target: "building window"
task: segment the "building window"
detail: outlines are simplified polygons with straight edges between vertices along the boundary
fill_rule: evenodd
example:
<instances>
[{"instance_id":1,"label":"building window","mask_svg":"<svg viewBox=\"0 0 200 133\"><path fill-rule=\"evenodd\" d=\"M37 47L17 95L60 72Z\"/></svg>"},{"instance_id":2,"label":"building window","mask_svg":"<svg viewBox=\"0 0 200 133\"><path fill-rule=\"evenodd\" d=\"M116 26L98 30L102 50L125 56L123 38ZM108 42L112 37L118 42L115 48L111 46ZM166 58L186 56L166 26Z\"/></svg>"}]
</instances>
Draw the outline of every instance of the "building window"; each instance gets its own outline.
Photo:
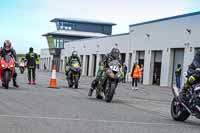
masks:
<instances>
[{"instance_id":1,"label":"building window","mask_svg":"<svg viewBox=\"0 0 200 133\"><path fill-rule=\"evenodd\" d=\"M55 38L54 41L54 47L57 48L64 48L64 39L60 38Z\"/></svg>"}]
</instances>

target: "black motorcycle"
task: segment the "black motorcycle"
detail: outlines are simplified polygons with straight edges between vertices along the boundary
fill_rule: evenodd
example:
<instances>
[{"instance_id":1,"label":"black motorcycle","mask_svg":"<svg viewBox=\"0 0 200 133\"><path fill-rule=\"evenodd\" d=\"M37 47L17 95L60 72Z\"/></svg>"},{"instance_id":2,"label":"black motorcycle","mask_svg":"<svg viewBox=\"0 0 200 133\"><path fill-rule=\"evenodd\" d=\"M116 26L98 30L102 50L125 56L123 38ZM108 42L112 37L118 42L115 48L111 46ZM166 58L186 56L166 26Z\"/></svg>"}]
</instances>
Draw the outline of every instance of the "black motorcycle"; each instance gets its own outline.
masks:
<instances>
[{"instance_id":1,"label":"black motorcycle","mask_svg":"<svg viewBox=\"0 0 200 133\"><path fill-rule=\"evenodd\" d=\"M99 82L96 89L96 97L98 98L101 92L102 93L103 93L105 97L105 101L107 102L111 102L115 93L116 89L118 85L118 83L120 79L121 74L122 74L120 70L120 64L118 60L114 60L108 64L109 67L105 73L105 77L107 78L100 80L99 81Z\"/></svg>"},{"instance_id":2,"label":"black motorcycle","mask_svg":"<svg viewBox=\"0 0 200 133\"><path fill-rule=\"evenodd\" d=\"M192 85L190 89L186 92L186 96L187 97L183 98L187 100L184 100L180 98L178 88L174 87L172 90L174 97L171 104L171 115L174 120L179 121L183 121L187 120L190 115L194 116L199 119L200 119L200 83L198 83L193 85Z\"/></svg>"}]
</instances>

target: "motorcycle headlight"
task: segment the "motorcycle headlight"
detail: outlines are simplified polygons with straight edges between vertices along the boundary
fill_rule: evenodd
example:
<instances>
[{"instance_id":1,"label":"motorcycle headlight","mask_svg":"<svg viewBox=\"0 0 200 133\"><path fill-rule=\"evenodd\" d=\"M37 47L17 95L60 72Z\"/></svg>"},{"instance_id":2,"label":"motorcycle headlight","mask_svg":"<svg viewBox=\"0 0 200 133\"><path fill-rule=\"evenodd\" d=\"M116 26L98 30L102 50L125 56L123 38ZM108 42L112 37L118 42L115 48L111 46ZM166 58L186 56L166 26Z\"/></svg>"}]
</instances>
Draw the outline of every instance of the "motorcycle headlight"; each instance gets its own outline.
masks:
<instances>
[{"instance_id":1,"label":"motorcycle headlight","mask_svg":"<svg viewBox=\"0 0 200 133\"><path fill-rule=\"evenodd\" d=\"M4 63L3 65L2 63L1 67L5 67Z\"/></svg>"}]
</instances>

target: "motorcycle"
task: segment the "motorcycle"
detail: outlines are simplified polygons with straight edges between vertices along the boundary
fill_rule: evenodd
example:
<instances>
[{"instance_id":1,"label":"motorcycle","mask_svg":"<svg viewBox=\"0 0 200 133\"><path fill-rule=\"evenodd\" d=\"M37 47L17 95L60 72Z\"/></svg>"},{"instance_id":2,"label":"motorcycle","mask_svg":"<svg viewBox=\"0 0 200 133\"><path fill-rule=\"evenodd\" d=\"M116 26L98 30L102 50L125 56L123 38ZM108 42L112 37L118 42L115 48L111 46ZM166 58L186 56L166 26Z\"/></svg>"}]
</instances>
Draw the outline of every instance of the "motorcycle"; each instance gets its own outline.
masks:
<instances>
[{"instance_id":1,"label":"motorcycle","mask_svg":"<svg viewBox=\"0 0 200 133\"><path fill-rule=\"evenodd\" d=\"M172 90L174 97L171 103L171 115L174 120L179 121L184 121L188 119L190 115L193 116L194 116L199 119L200 119L200 83L195 83L197 84L192 85L190 89L186 92L186 97L184 98L188 100L184 101L180 98L178 88L174 87Z\"/></svg>"},{"instance_id":2,"label":"motorcycle","mask_svg":"<svg viewBox=\"0 0 200 133\"><path fill-rule=\"evenodd\" d=\"M19 65L20 73L23 74L25 70L25 63L23 62L22 61Z\"/></svg>"},{"instance_id":3,"label":"motorcycle","mask_svg":"<svg viewBox=\"0 0 200 133\"><path fill-rule=\"evenodd\" d=\"M7 90L9 87L9 83L13 77L14 72L15 68L15 62L13 58L9 55L6 55L5 57L0 60L0 78L2 81L2 86L6 88Z\"/></svg>"},{"instance_id":4,"label":"motorcycle","mask_svg":"<svg viewBox=\"0 0 200 133\"><path fill-rule=\"evenodd\" d=\"M120 64L118 60L114 60L112 61L108 64L109 68L106 70L105 75L106 79L102 80L104 79L99 80L96 90L96 98L99 99L99 96L102 91L105 97L105 101L107 102L111 102L115 93L116 89L118 85L118 83L120 80L120 78L122 74L120 70ZM102 82L103 82L105 83L101 83ZM103 84L103 86L101 85Z\"/></svg>"},{"instance_id":5,"label":"motorcycle","mask_svg":"<svg viewBox=\"0 0 200 133\"><path fill-rule=\"evenodd\" d=\"M79 81L81 72L81 68L79 64L80 63L73 63L70 68L69 74L70 73L68 76L70 76L66 79L68 79L68 84L71 89L74 85L74 88L78 88L79 84Z\"/></svg>"}]
</instances>

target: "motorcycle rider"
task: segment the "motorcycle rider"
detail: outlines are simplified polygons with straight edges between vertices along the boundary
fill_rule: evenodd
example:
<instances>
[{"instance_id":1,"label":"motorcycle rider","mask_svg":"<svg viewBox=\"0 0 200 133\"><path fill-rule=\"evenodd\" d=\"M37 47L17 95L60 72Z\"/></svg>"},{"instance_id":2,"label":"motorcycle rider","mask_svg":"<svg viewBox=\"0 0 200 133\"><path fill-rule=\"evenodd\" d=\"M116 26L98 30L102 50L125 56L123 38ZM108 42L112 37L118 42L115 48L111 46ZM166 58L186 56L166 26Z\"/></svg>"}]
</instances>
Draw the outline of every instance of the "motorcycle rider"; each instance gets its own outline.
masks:
<instances>
[{"instance_id":1,"label":"motorcycle rider","mask_svg":"<svg viewBox=\"0 0 200 133\"><path fill-rule=\"evenodd\" d=\"M186 94L186 93L191 86L192 85L200 81L200 50L198 50L194 57L193 61L192 62L189 66L189 67L187 71L187 80L184 84L184 86L180 93L180 97L183 101L187 101Z\"/></svg>"},{"instance_id":2,"label":"motorcycle rider","mask_svg":"<svg viewBox=\"0 0 200 133\"><path fill-rule=\"evenodd\" d=\"M24 66L25 68L26 59L25 58L21 58L20 63L25 65Z\"/></svg>"},{"instance_id":3,"label":"motorcycle rider","mask_svg":"<svg viewBox=\"0 0 200 133\"><path fill-rule=\"evenodd\" d=\"M71 75L71 73L70 69L72 64L78 62L81 68L81 62L79 57L78 56L78 52L77 51L73 51L71 56L69 58L66 64L66 76L68 79Z\"/></svg>"},{"instance_id":4,"label":"motorcycle rider","mask_svg":"<svg viewBox=\"0 0 200 133\"><path fill-rule=\"evenodd\" d=\"M109 66L108 66L110 62L114 60L118 60L120 63L121 64L122 64L120 58L120 50L117 48L113 48L110 53L105 56L101 62L100 60L99 67L97 74L97 77L92 81L90 90L89 91L88 96L92 96L92 94L96 87L100 79L101 81L102 79L101 83L103 87L103 85L105 80L103 79L106 79L106 75L104 74L107 70ZM96 98L101 99L103 98L103 97L100 93L98 97Z\"/></svg>"},{"instance_id":5,"label":"motorcycle rider","mask_svg":"<svg viewBox=\"0 0 200 133\"><path fill-rule=\"evenodd\" d=\"M0 52L1 57L6 57L4 56L9 55L13 57L15 61L16 66L18 61L18 60L15 49L11 46L11 44L10 40L5 40L3 47ZM15 70L14 69L13 78L13 86L18 88L20 86L18 85L16 79L17 81L17 74ZM3 86L3 83L2 84Z\"/></svg>"},{"instance_id":6,"label":"motorcycle rider","mask_svg":"<svg viewBox=\"0 0 200 133\"><path fill-rule=\"evenodd\" d=\"M25 65L26 61L24 57L22 58L21 58L19 66L19 67L21 71L21 67L24 71L25 69Z\"/></svg>"}]
</instances>

